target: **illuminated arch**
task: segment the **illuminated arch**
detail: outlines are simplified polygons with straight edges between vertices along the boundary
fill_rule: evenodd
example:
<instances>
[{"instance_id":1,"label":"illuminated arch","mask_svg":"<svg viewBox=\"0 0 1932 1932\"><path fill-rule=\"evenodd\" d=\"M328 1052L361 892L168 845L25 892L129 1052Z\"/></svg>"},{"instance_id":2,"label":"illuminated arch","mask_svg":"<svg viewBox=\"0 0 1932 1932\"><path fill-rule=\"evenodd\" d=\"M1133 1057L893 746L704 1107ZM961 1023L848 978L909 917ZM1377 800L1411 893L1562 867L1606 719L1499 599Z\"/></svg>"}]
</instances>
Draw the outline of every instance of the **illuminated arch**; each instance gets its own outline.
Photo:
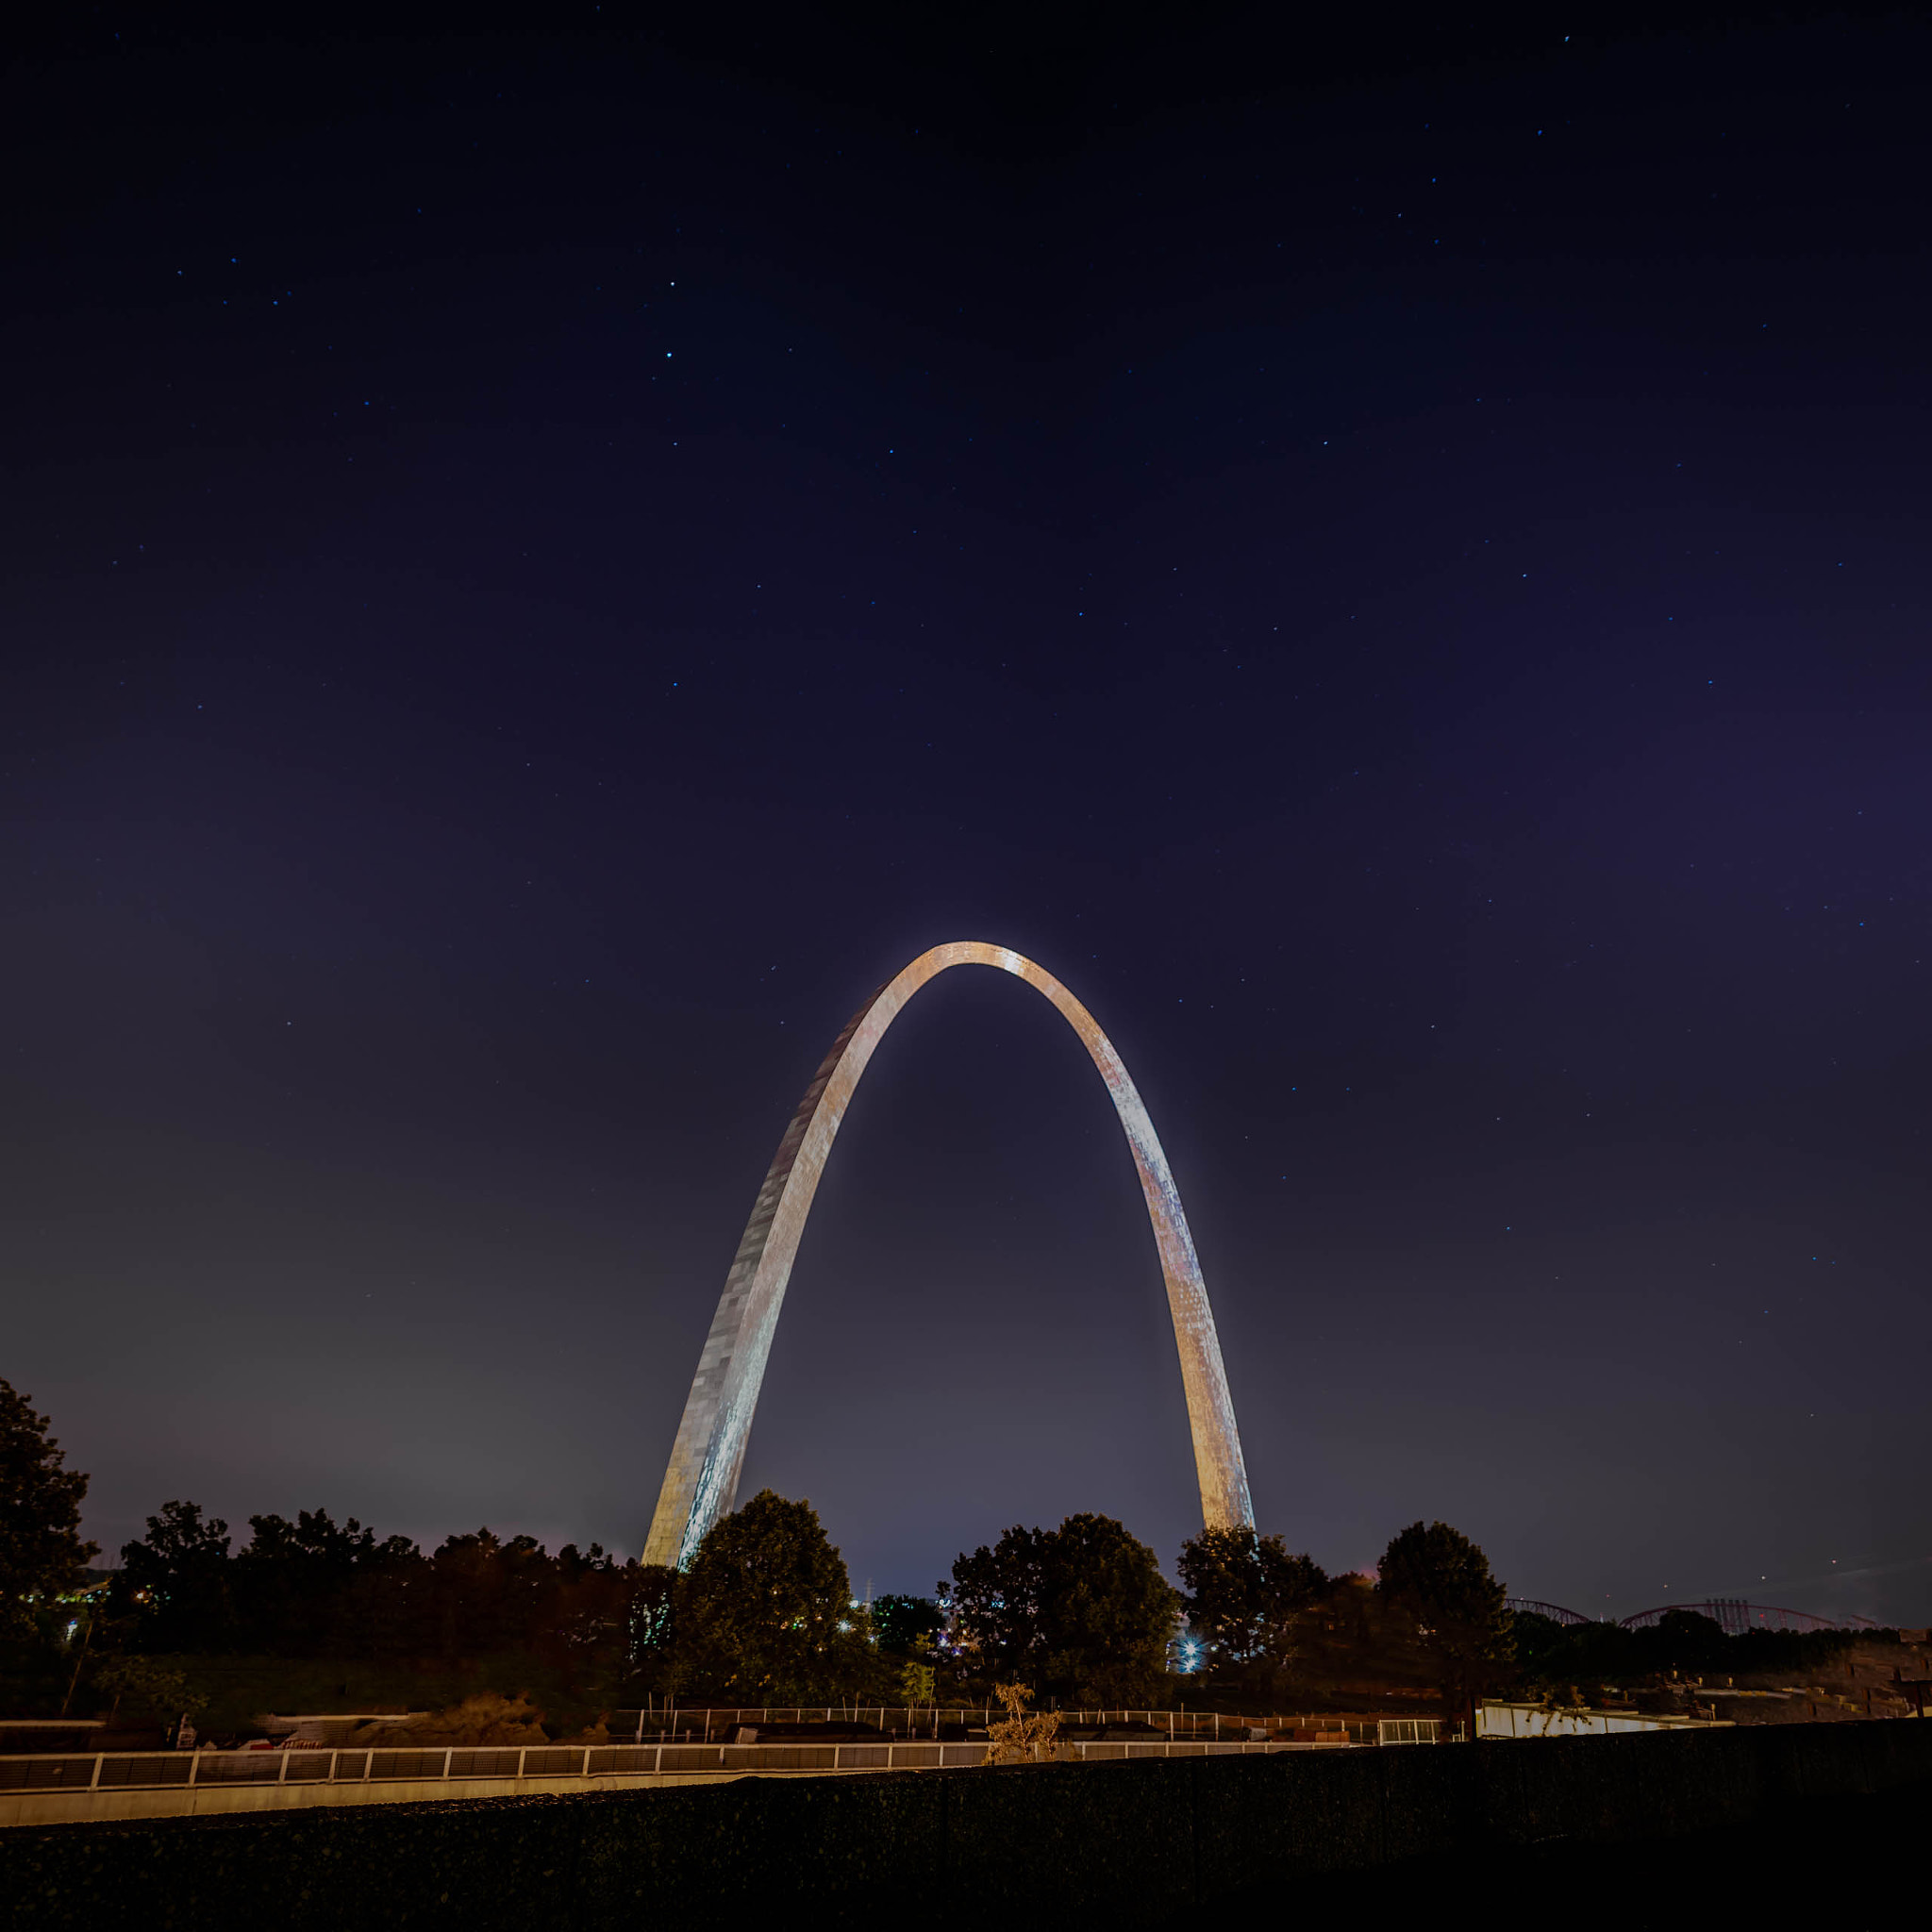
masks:
<instances>
[{"instance_id":1,"label":"illuminated arch","mask_svg":"<svg viewBox=\"0 0 1932 1932\"><path fill-rule=\"evenodd\" d=\"M852 1094L880 1039L909 998L940 972L965 963L994 967L1025 981L1052 1003L1078 1035L1107 1084L1134 1158L1159 1252L1185 1387L1204 1520L1208 1526L1253 1526L1253 1514L1241 1450L1213 1318L1177 1191L1147 1112L1120 1058L1085 1008L1040 966L1008 949L974 941L938 945L918 958L865 1003L837 1039L799 1105L769 1169L724 1286L689 1394L649 1533L644 1561L684 1567L716 1519L733 1508L750 1426L787 1283L816 1187Z\"/></svg>"}]
</instances>

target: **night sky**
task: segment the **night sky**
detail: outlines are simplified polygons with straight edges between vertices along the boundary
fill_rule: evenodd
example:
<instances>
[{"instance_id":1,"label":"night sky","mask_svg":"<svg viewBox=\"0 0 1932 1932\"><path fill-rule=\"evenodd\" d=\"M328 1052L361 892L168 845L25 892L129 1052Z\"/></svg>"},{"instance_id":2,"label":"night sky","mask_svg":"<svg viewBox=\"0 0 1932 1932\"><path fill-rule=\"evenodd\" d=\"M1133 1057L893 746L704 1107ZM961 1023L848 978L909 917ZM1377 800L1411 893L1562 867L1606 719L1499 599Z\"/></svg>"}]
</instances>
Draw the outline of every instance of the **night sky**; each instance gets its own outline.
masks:
<instances>
[{"instance_id":1,"label":"night sky","mask_svg":"<svg viewBox=\"0 0 1932 1932\"><path fill-rule=\"evenodd\" d=\"M1605 1615L1715 1594L1922 1624L1932 1610L1925 1404L1932 1034L1932 648L1926 633L1932 381L1924 25L1823 16L1672 33L1625 12L1507 27L1291 26L1224 9L1160 36L1110 15L982 14L950 44L851 11L685 25L578 5L531 31L184 25L106 7L15 51L7 76L5 665L0 672L0 1181L6 1374L92 1475L86 1528L110 1554L170 1497L227 1516L322 1507L429 1541L479 1525L639 1551L701 1340L767 1161L821 1055L865 993L932 942L987 938L1033 956L1093 1010L1140 1083L1178 1178L1217 1312L1259 1523L1334 1571L1372 1564L1396 1528L1440 1516L1482 1542L1512 1591ZM1119 1516L1168 1561L1200 1521L1172 1333L1132 1165L1083 1050L1045 1004L1002 974L960 970L919 995L874 1060L828 1168L780 1324L741 1488L809 1496L862 1588L928 1591L960 1549L1084 1508Z\"/></svg>"}]
</instances>

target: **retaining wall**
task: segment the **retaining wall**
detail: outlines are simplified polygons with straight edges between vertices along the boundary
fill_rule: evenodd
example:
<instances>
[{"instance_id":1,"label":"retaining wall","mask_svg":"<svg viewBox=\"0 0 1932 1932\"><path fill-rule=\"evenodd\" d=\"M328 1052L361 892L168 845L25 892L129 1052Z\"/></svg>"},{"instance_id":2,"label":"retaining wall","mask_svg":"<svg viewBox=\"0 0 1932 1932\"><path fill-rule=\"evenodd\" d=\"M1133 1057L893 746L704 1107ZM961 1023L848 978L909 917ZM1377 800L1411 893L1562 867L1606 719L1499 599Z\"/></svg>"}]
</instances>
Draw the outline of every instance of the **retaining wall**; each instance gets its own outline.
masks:
<instances>
[{"instance_id":1,"label":"retaining wall","mask_svg":"<svg viewBox=\"0 0 1932 1932\"><path fill-rule=\"evenodd\" d=\"M776 1910L796 1916L915 1908L926 1921L1076 1904L1123 1924L1164 1920L1206 1903L1300 1885L1322 1874L1416 1866L1462 1874L1557 1842L1604 1848L1764 1823L1797 1807L1932 1789L1932 1724L1901 1721L1352 1752L742 1781L720 1788L456 1802L257 1817L52 1826L0 1836L0 1922L26 1932L82 1932L268 1920L293 1932L335 1932L335 1928L564 1924L581 1932L687 1926Z\"/></svg>"}]
</instances>

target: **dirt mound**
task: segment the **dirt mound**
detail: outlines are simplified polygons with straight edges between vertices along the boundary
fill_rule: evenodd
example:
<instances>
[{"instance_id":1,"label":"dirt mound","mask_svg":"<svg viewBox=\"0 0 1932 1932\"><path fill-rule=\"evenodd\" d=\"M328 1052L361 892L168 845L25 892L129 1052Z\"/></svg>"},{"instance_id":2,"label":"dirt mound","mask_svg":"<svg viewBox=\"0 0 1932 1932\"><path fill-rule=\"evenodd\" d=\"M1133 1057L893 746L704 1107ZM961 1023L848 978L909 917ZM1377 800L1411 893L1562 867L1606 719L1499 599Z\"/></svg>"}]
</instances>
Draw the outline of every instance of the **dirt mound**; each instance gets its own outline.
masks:
<instances>
[{"instance_id":1,"label":"dirt mound","mask_svg":"<svg viewBox=\"0 0 1932 1932\"><path fill-rule=\"evenodd\" d=\"M342 1740L342 1747L407 1749L460 1746L541 1746L552 1742L541 1727L541 1713L522 1694L511 1699L494 1691L473 1694L455 1706L397 1722L375 1721L360 1724Z\"/></svg>"}]
</instances>

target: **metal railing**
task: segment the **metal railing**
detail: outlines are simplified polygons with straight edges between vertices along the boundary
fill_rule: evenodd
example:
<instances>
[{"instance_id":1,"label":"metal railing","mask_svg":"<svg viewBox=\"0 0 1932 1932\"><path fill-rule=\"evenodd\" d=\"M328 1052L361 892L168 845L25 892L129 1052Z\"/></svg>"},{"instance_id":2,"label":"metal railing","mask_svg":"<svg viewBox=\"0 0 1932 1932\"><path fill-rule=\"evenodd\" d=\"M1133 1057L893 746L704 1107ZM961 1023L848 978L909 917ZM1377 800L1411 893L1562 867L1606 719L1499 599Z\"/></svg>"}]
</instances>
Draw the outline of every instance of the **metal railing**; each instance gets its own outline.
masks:
<instances>
[{"instance_id":1,"label":"metal railing","mask_svg":"<svg viewBox=\"0 0 1932 1932\"><path fill-rule=\"evenodd\" d=\"M927 1770L984 1764L989 1748L985 1740L934 1742L729 1744L665 1743L639 1745L192 1751L0 1757L0 1794L23 1792L436 1782L796 1772ZM1285 1740L1258 1741L1201 1739L1075 1742L1058 1747L1067 1762L1238 1755L1306 1748ZM1373 1735L1347 1742L1374 1742Z\"/></svg>"},{"instance_id":2,"label":"metal railing","mask_svg":"<svg viewBox=\"0 0 1932 1932\"><path fill-rule=\"evenodd\" d=\"M820 1707L754 1707L702 1706L617 1709L610 1712L607 1725L613 1739L720 1741L740 1726L811 1724L843 1724L875 1728L890 1737L920 1738L945 1727L983 1728L1006 1715L995 1707L887 1707L850 1705ZM1253 1740L1252 1733L1265 1732L1270 1739L1299 1730L1348 1728L1354 1741L1374 1741L1376 1718L1321 1714L1249 1716L1213 1712L1114 1708L1058 1711L1064 1727L1142 1724L1173 1740Z\"/></svg>"}]
</instances>

